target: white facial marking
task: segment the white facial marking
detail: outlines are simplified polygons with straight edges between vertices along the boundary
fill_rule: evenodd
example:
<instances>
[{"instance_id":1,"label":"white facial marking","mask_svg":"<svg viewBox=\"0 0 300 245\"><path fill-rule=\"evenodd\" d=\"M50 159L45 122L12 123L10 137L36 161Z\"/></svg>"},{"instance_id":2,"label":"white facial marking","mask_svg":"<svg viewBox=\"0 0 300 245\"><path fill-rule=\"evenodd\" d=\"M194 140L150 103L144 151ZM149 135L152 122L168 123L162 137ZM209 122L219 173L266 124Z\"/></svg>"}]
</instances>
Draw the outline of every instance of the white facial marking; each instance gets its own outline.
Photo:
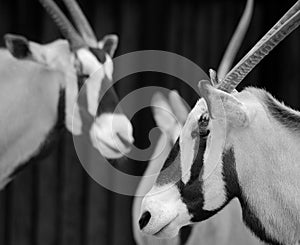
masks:
<instances>
[{"instance_id":1,"label":"white facial marking","mask_svg":"<svg viewBox=\"0 0 300 245\"><path fill-rule=\"evenodd\" d=\"M130 147L126 145L122 142L118 136L119 135L129 143L132 144L134 140L132 136L132 130L133 132L132 126L130 122L127 117L121 114L104 113L99 116L95 121L92 126L90 132L90 136L94 147L99 150L102 155L107 158L119 158L130 151Z\"/></svg>"},{"instance_id":2,"label":"white facial marking","mask_svg":"<svg viewBox=\"0 0 300 245\"><path fill-rule=\"evenodd\" d=\"M104 64L104 69L105 73L110 80L112 81L113 67L113 62L111 58L107 53L106 56L106 60Z\"/></svg>"}]
</instances>

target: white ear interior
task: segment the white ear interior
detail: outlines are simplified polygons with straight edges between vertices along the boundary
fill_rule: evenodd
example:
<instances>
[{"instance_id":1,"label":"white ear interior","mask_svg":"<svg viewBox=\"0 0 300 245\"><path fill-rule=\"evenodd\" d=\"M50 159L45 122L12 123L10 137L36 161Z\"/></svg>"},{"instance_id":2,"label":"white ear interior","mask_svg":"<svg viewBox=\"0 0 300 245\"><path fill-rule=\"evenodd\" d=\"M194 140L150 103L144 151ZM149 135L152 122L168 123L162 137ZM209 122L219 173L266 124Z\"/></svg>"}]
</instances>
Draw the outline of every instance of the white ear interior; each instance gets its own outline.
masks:
<instances>
[{"instance_id":1,"label":"white ear interior","mask_svg":"<svg viewBox=\"0 0 300 245\"><path fill-rule=\"evenodd\" d=\"M183 99L181 98L179 94L176 90L172 90L169 94L169 98L170 104L174 113L181 124L182 125L184 124L188 115L188 108L185 104Z\"/></svg>"},{"instance_id":2,"label":"white ear interior","mask_svg":"<svg viewBox=\"0 0 300 245\"><path fill-rule=\"evenodd\" d=\"M170 126L174 125L176 122L175 115L173 115L173 112L168 102L164 96L160 93L155 93L152 99L151 103L152 109L154 116L154 118L158 126L159 127L164 130L168 131L170 128Z\"/></svg>"}]
</instances>

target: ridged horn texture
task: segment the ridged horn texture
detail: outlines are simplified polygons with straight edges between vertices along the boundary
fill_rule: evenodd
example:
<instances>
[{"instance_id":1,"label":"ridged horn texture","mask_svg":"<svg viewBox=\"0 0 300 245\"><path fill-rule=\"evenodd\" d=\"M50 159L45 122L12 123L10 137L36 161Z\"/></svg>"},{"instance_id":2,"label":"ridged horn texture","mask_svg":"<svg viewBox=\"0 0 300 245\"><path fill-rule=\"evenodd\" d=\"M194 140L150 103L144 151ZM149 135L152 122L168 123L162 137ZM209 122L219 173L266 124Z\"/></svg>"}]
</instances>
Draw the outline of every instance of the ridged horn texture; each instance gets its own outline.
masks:
<instances>
[{"instance_id":1,"label":"ridged horn texture","mask_svg":"<svg viewBox=\"0 0 300 245\"><path fill-rule=\"evenodd\" d=\"M83 47L87 46L85 42L82 38L77 32L70 22L59 8L55 2L51 0L39 0L42 5L51 17L56 24L60 30L62 35L69 41L71 48L73 51Z\"/></svg>"},{"instance_id":2,"label":"ridged horn texture","mask_svg":"<svg viewBox=\"0 0 300 245\"><path fill-rule=\"evenodd\" d=\"M97 45L97 40L95 35L87 19L83 13L77 2L74 0L63 0L68 9L79 32L84 40L88 45L92 47L96 47Z\"/></svg>"},{"instance_id":3,"label":"ridged horn texture","mask_svg":"<svg viewBox=\"0 0 300 245\"><path fill-rule=\"evenodd\" d=\"M219 79L223 79L230 69L232 65L238 51L245 36L245 34L249 26L253 12L253 10L254 0L247 0L246 6L242 16L236 29L231 39L222 59L219 66L217 73Z\"/></svg>"},{"instance_id":4,"label":"ridged horn texture","mask_svg":"<svg viewBox=\"0 0 300 245\"><path fill-rule=\"evenodd\" d=\"M217 87L222 90L231 93L236 87L248 74L266 55L284 39L294 30L299 26L300 22L300 0L298 0L296 4L273 26L270 30L244 57L225 77Z\"/></svg>"}]
</instances>

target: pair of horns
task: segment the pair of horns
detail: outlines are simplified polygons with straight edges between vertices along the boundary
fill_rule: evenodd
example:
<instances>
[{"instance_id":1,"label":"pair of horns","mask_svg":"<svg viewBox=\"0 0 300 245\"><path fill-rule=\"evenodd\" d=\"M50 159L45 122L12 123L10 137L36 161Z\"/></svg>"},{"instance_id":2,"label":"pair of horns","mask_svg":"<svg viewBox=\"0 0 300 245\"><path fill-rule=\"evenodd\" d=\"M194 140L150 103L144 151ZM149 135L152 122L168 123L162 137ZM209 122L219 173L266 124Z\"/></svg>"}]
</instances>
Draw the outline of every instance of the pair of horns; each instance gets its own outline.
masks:
<instances>
[{"instance_id":1,"label":"pair of horns","mask_svg":"<svg viewBox=\"0 0 300 245\"><path fill-rule=\"evenodd\" d=\"M300 0L298 0L295 5L291 7L287 13L272 27L244 57L235 67L231 69L225 77L220 83L216 84L217 88L229 93L231 93L236 87L249 73L267 54L283 40L293 31L299 26L300 22Z\"/></svg>"},{"instance_id":2,"label":"pair of horns","mask_svg":"<svg viewBox=\"0 0 300 245\"><path fill-rule=\"evenodd\" d=\"M69 11L78 29L79 33L76 30L71 23L66 17L53 0L39 0L42 5L48 13L52 18L60 30L62 34L69 42L72 50L76 50L80 48L88 46L92 47L96 47L97 43L97 40L93 31L91 27L79 6L75 0L63 0Z\"/></svg>"}]
</instances>

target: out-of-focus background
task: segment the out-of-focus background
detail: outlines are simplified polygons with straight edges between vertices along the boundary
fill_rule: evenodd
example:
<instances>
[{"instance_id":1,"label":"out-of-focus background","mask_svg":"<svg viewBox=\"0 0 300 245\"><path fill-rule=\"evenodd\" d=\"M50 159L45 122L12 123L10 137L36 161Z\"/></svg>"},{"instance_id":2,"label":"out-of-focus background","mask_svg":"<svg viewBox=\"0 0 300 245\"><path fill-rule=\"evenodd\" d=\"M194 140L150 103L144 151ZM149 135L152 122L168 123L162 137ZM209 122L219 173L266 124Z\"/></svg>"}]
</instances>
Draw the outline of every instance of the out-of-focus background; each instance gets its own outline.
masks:
<instances>
[{"instance_id":1,"label":"out-of-focus background","mask_svg":"<svg viewBox=\"0 0 300 245\"><path fill-rule=\"evenodd\" d=\"M71 135L66 130L54 145L51 153L42 160L30 165L11 183L0 193L0 245L32 245L36 244L49 245L105 245L129 245L134 244L131 227L131 211L132 197L125 196L113 193L100 186L91 179L79 163L75 153ZM115 33L119 35L119 46L115 56L139 50L152 49L170 51L186 57L194 62L207 72L209 68L217 68L220 60L243 11L246 0L205 0L191 1L171 0L167 1L155 0L77 0L90 21L99 39L106 34ZM239 88L250 85L265 88L276 97L295 109L300 110L300 30L296 30L253 70ZM0 0L0 37L7 33L22 34L31 40L43 43L50 42L60 37L58 30L37 0ZM235 61L239 60L296 1L291 0L281 1L268 1L256 0L253 18L245 39ZM146 72L145 73L132 75L118 82L115 87L121 99L136 88L152 85L165 87L171 89L177 89L185 100L192 106L197 99L196 94L191 92L184 83L168 75ZM148 132L155 124L149 108L138 112L132 120L134 127L135 145L142 149L149 148ZM113 162L119 169L132 174L141 175L146 167L148 162L125 161ZM5 45L1 38L0 45ZM59 5L65 9L59 0Z\"/></svg>"}]
</instances>

